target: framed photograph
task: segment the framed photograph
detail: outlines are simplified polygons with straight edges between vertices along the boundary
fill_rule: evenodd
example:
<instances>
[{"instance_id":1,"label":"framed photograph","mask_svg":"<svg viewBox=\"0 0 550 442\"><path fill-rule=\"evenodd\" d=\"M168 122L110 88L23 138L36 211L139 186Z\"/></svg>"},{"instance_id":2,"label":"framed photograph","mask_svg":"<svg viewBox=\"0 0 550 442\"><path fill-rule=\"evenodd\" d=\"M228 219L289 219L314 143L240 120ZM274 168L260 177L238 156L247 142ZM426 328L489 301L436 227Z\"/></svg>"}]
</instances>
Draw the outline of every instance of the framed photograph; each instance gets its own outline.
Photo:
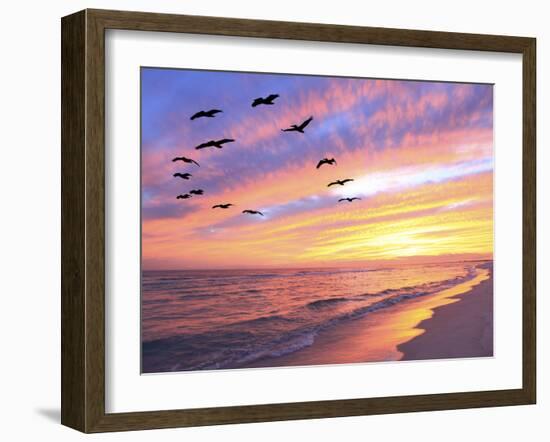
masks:
<instances>
[{"instance_id":1,"label":"framed photograph","mask_svg":"<svg viewBox=\"0 0 550 442\"><path fill-rule=\"evenodd\" d=\"M62 423L83 433L529 404L536 399L535 300L536 263L535 42L533 38L97 10L87 10L62 18Z\"/></svg>"}]
</instances>

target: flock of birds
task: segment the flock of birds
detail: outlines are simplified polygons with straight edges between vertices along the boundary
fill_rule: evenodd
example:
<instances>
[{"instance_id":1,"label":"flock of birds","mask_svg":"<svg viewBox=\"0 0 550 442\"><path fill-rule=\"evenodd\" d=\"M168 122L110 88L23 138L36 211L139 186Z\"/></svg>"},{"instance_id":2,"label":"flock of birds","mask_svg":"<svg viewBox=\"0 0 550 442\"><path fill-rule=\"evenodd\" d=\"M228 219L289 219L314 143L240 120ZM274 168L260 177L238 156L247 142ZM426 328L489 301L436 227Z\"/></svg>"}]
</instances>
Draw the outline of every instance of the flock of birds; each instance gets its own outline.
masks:
<instances>
[{"instance_id":1,"label":"flock of birds","mask_svg":"<svg viewBox=\"0 0 550 442\"><path fill-rule=\"evenodd\" d=\"M216 140L209 140L194 147L197 150L213 147L221 150L225 144L235 142L235 140L230 138L223 138ZM285 129L280 130L284 132L296 132L304 134L304 129L313 121L313 116L311 116L299 124L293 124L289 127ZM271 94L266 97L255 98L250 106L254 107L261 105L275 105L274 100L278 98L279 94ZM211 109L206 111L202 110L189 117L191 121L201 118L213 118L219 113L224 112L219 109ZM194 196L199 196L204 194L204 189L192 189L187 193L178 195L175 199L188 199ZM323 158L317 163L316 170L325 165L337 165L335 158ZM198 162L190 158L183 156L173 158L172 162L176 162L180 161L187 164L193 164L200 167ZM343 186L348 182L355 181L351 178L337 180L329 183L327 187L338 185ZM180 178L184 180L188 180L192 177L192 173L182 173L178 172L173 174L173 178ZM212 206L212 209L228 209L236 205L229 203L221 203ZM259 210L246 209L241 212L244 214L265 216ZM358 197L346 198L340 198L338 202L346 201L351 202L362 199Z\"/></svg>"}]
</instances>

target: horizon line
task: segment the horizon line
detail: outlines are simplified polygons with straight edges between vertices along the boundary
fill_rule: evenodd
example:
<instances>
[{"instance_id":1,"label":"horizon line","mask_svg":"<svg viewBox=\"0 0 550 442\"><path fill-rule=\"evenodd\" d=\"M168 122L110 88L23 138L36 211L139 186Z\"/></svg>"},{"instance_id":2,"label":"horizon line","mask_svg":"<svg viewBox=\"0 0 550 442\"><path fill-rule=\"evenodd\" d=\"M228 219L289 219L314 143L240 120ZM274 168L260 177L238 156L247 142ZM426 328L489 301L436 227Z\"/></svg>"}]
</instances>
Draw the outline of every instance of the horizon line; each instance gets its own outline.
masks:
<instances>
[{"instance_id":1,"label":"horizon line","mask_svg":"<svg viewBox=\"0 0 550 442\"><path fill-rule=\"evenodd\" d=\"M275 266L253 267L230 267L208 268L195 268L151 269L142 268L140 272L169 271L191 271L240 270L289 270L312 269L342 269L358 267L357 265L350 265L348 266L307 266L285 267ZM403 261L394 263L393 265L415 265L438 264L467 263L469 262L494 261L494 258L484 258L474 259L471 258L460 260L431 261L407 262ZM371 268L381 268L390 267L391 262L371 266Z\"/></svg>"}]
</instances>

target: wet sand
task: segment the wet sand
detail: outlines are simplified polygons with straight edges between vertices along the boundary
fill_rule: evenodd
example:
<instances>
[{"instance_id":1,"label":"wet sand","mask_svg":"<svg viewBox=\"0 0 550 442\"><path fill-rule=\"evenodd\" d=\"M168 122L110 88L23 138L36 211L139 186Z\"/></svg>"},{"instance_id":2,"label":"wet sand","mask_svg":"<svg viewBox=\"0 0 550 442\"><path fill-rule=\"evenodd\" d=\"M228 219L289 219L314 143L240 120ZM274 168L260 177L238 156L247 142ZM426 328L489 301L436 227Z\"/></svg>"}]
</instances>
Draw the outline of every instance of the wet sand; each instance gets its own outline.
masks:
<instances>
[{"instance_id":1,"label":"wet sand","mask_svg":"<svg viewBox=\"0 0 550 442\"><path fill-rule=\"evenodd\" d=\"M397 346L398 350L403 353L402 360L411 360L474 357L484 357L493 355L493 280L491 271L491 278L482 282L468 292L454 297L458 302L436 308L432 317L421 322L416 328L423 330L422 334L413 339Z\"/></svg>"},{"instance_id":2,"label":"wet sand","mask_svg":"<svg viewBox=\"0 0 550 442\"><path fill-rule=\"evenodd\" d=\"M492 324L493 320L493 293L492 262L479 267L477 276L469 281L427 297L421 297L404 302L403 304L369 314L364 317L335 326L319 333L311 346L292 353L276 357L263 358L252 363L247 363L245 367L269 367L294 366L410 360L492 356L493 352Z\"/></svg>"}]
</instances>

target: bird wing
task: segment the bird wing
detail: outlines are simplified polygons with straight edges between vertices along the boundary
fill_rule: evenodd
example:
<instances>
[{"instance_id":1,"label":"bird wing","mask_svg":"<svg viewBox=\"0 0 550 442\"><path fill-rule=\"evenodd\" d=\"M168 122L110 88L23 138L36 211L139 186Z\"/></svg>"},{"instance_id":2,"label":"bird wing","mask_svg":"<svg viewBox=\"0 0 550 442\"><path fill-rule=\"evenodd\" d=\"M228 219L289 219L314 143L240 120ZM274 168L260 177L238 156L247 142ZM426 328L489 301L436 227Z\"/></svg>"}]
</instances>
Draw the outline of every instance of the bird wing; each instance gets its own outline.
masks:
<instances>
[{"instance_id":1,"label":"bird wing","mask_svg":"<svg viewBox=\"0 0 550 442\"><path fill-rule=\"evenodd\" d=\"M330 186L339 184L339 182L332 182L328 184L327 187L331 187Z\"/></svg>"},{"instance_id":2,"label":"bird wing","mask_svg":"<svg viewBox=\"0 0 550 442\"><path fill-rule=\"evenodd\" d=\"M219 145L220 144L223 144L231 142L232 142L236 141L234 139L230 139L224 138L225 139L218 140Z\"/></svg>"},{"instance_id":3,"label":"bird wing","mask_svg":"<svg viewBox=\"0 0 550 442\"><path fill-rule=\"evenodd\" d=\"M202 143L197 146L196 145L196 149L199 149L212 146L213 145L211 141L203 143Z\"/></svg>"},{"instance_id":4,"label":"bird wing","mask_svg":"<svg viewBox=\"0 0 550 442\"><path fill-rule=\"evenodd\" d=\"M263 102L263 98L259 97L261 98L257 98L253 100L252 107L254 107L262 103Z\"/></svg>"},{"instance_id":5,"label":"bird wing","mask_svg":"<svg viewBox=\"0 0 550 442\"><path fill-rule=\"evenodd\" d=\"M200 167L199 163L196 161L191 159L190 161Z\"/></svg>"},{"instance_id":6,"label":"bird wing","mask_svg":"<svg viewBox=\"0 0 550 442\"><path fill-rule=\"evenodd\" d=\"M264 100L269 101L271 101L279 97L279 95L277 94L271 94Z\"/></svg>"},{"instance_id":7,"label":"bird wing","mask_svg":"<svg viewBox=\"0 0 550 442\"><path fill-rule=\"evenodd\" d=\"M223 112L222 110L218 109L211 109L209 112L209 113L214 114L218 113Z\"/></svg>"},{"instance_id":8,"label":"bird wing","mask_svg":"<svg viewBox=\"0 0 550 442\"><path fill-rule=\"evenodd\" d=\"M191 116L190 120L193 120L200 117L204 116L204 111L200 111L196 113L192 116Z\"/></svg>"},{"instance_id":9,"label":"bird wing","mask_svg":"<svg viewBox=\"0 0 550 442\"><path fill-rule=\"evenodd\" d=\"M311 117L309 118L303 122L302 121L301 125L298 127L303 130L308 124L312 121L313 117Z\"/></svg>"},{"instance_id":10,"label":"bird wing","mask_svg":"<svg viewBox=\"0 0 550 442\"><path fill-rule=\"evenodd\" d=\"M337 201L340 202L347 200L346 198L342 198Z\"/></svg>"},{"instance_id":11,"label":"bird wing","mask_svg":"<svg viewBox=\"0 0 550 442\"><path fill-rule=\"evenodd\" d=\"M325 161L324 160L320 160L317 165L316 167L318 170L321 166L321 165L325 164Z\"/></svg>"},{"instance_id":12,"label":"bird wing","mask_svg":"<svg viewBox=\"0 0 550 442\"><path fill-rule=\"evenodd\" d=\"M182 159L180 157L176 157L174 158L173 158L172 162L175 162Z\"/></svg>"}]
</instances>

